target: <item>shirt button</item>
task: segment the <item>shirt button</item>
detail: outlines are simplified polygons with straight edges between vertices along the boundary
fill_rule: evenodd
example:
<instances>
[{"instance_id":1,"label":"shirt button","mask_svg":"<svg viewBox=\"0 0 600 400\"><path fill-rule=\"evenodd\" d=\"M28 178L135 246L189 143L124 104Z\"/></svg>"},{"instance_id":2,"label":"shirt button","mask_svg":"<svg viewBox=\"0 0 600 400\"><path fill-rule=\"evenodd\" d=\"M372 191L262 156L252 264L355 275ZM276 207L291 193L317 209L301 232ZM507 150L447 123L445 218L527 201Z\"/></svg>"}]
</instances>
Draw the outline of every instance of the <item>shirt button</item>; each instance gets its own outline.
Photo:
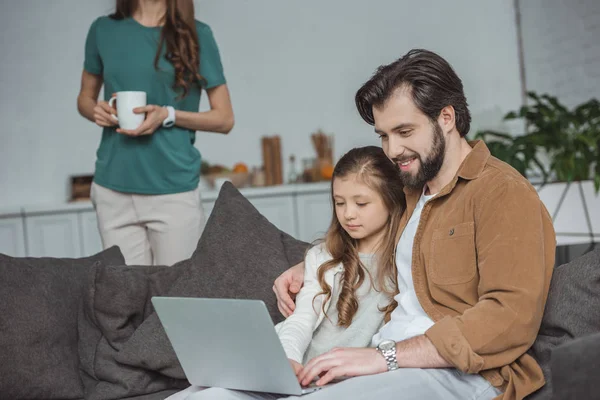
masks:
<instances>
[{"instance_id":1,"label":"shirt button","mask_svg":"<svg viewBox=\"0 0 600 400\"><path fill-rule=\"evenodd\" d=\"M454 232L454 228L452 228L451 230L450 228L449 235L452 236L453 235L455 231Z\"/></svg>"}]
</instances>

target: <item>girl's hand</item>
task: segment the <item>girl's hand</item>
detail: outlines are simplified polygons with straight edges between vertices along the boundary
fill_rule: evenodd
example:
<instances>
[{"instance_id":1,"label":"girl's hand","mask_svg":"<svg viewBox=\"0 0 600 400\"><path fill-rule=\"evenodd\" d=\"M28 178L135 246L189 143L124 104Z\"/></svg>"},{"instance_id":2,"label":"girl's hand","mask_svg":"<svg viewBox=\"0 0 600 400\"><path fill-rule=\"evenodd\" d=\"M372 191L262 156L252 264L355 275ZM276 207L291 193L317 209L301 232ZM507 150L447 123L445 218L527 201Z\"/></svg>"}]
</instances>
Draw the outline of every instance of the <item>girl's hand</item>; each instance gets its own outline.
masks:
<instances>
[{"instance_id":1,"label":"girl's hand","mask_svg":"<svg viewBox=\"0 0 600 400\"><path fill-rule=\"evenodd\" d=\"M117 113L116 109L109 106L108 102L104 101L98 101L96 105L93 110L94 122L98 125L102 127L110 127L118 125L117 119L114 117Z\"/></svg>"},{"instance_id":2,"label":"girl's hand","mask_svg":"<svg viewBox=\"0 0 600 400\"><path fill-rule=\"evenodd\" d=\"M131 130L117 129L117 132L123 134L131 136L149 135L154 133L158 128L162 126L163 121L168 117L168 110L164 107L153 105L146 105L148 106L134 108L133 112L137 114L147 113L144 121L136 130Z\"/></svg>"},{"instance_id":3,"label":"girl's hand","mask_svg":"<svg viewBox=\"0 0 600 400\"><path fill-rule=\"evenodd\" d=\"M302 364L301 364L296 361L292 359L288 359L294 370L295 375L298 376L302 370L303 368Z\"/></svg>"}]
</instances>

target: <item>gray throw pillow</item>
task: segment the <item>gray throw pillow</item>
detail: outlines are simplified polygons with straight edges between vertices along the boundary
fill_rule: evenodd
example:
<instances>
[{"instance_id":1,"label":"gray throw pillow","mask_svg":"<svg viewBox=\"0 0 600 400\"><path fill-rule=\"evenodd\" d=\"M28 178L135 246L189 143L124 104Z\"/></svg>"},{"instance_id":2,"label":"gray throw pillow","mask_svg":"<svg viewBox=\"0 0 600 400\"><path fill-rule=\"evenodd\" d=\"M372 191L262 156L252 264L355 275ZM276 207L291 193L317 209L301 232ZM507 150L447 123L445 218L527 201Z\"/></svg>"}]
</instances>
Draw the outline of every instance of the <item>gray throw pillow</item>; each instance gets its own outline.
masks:
<instances>
[{"instance_id":1,"label":"gray throw pillow","mask_svg":"<svg viewBox=\"0 0 600 400\"><path fill-rule=\"evenodd\" d=\"M529 400L544 400L552 398L552 374L550 369L552 351L559 346L571 341L600 331L600 267L600 246L596 246L595 249L569 263L557 267L553 274L544 315L538 336L531 349L530 353L538 362L542 368L546 381L546 385L536 392L528 397Z\"/></svg>"},{"instance_id":2,"label":"gray throw pillow","mask_svg":"<svg viewBox=\"0 0 600 400\"><path fill-rule=\"evenodd\" d=\"M98 265L91 268L88 274L87 290L83 297L78 324L79 328L79 350L81 374L86 400L115 399L146 395L172 388L184 388L188 386L187 381L178 381L171 378L143 368L130 367L120 363L116 358L135 331L152 312L150 300L151 296L166 290L189 264L189 259L172 267L125 266L111 267Z\"/></svg>"},{"instance_id":3,"label":"gray throw pillow","mask_svg":"<svg viewBox=\"0 0 600 400\"><path fill-rule=\"evenodd\" d=\"M112 247L91 257L75 259L45 258L17 258L0 254L0 360L0 399L83 399L83 389L79 373L77 314L88 269L94 265L119 265L125 262L119 247Z\"/></svg>"},{"instance_id":4,"label":"gray throw pillow","mask_svg":"<svg viewBox=\"0 0 600 400\"><path fill-rule=\"evenodd\" d=\"M274 280L283 270L303 260L308 244L297 240L277 228L261 215L243 195L229 183L224 183L193 257L170 267L135 267L115 268L99 267L89 273L89 291L85 297L79 325L81 338L81 364L87 400L109 400L145 394L171 388L186 387L188 383L161 324L152 307L150 300L152 296L207 297L261 299L265 302L275 323L283 318L277 310L276 300L271 288Z\"/></svg>"}]
</instances>

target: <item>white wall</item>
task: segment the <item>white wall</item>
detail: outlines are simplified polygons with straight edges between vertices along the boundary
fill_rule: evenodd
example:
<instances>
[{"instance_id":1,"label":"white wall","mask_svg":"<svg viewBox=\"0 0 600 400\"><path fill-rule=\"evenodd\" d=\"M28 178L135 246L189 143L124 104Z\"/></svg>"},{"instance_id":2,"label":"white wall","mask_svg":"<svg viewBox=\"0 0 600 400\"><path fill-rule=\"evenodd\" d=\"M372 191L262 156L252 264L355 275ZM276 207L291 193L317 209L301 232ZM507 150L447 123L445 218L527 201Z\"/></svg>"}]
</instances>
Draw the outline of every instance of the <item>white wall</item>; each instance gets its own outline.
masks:
<instances>
[{"instance_id":1,"label":"white wall","mask_svg":"<svg viewBox=\"0 0 600 400\"><path fill-rule=\"evenodd\" d=\"M202 0L196 2L197 18L211 24L220 48L236 114L236 126L229 136L199 133L197 143L207 161L231 164L242 160L252 165L261 163L260 136L278 133L282 136L284 156L295 153L298 159L312 155L310 133L319 128L336 135L335 152L338 157L353 146L377 143L375 133L360 118L354 108L354 93L379 65L390 62L412 48L424 47L438 52L449 60L463 80L474 120L473 127L498 127L502 114L521 105L513 3L505 0L467 0L456 2L437 0L412 1L404 0ZM34 203L61 202L67 198L69 174L93 173L95 153L101 130L79 116L75 105L82 65L85 35L93 19L112 10L113 2L108 0L20 0L0 2L0 122L0 207Z\"/></svg>"},{"instance_id":2,"label":"white wall","mask_svg":"<svg viewBox=\"0 0 600 400\"><path fill-rule=\"evenodd\" d=\"M527 89L543 93L550 93L569 106L574 106L593 97L600 98L600 0L522 0L519 5L522 21L522 30Z\"/></svg>"}]
</instances>

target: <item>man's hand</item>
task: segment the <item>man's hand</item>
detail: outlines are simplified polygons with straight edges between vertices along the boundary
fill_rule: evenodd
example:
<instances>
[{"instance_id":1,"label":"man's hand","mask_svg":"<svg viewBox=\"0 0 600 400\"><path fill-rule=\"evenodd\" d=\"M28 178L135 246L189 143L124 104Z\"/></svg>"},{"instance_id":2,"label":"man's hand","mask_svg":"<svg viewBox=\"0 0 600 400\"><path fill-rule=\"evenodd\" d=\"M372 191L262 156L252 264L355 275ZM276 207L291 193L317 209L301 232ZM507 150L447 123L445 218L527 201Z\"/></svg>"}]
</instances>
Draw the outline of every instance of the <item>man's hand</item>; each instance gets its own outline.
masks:
<instances>
[{"instance_id":1,"label":"man's hand","mask_svg":"<svg viewBox=\"0 0 600 400\"><path fill-rule=\"evenodd\" d=\"M300 290L304 281L304 268L305 270L304 262L298 263L300 264L295 265L284 272L275 280L273 290L277 298L277 303L279 311L287 318L292 314L295 308L295 304L294 300L297 294Z\"/></svg>"},{"instance_id":2,"label":"man's hand","mask_svg":"<svg viewBox=\"0 0 600 400\"><path fill-rule=\"evenodd\" d=\"M383 356L374 348L336 348L309 361L305 366L298 377L301 385L307 386L315 377L320 376L320 379L315 383L319 386L324 385L330 382L334 379L344 376L349 377L375 374L385 372L388 370L386 362Z\"/></svg>"},{"instance_id":3,"label":"man's hand","mask_svg":"<svg viewBox=\"0 0 600 400\"><path fill-rule=\"evenodd\" d=\"M288 359L293 369L296 376L298 376L300 372L301 372L303 368L302 364L301 364L296 361L292 359Z\"/></svg>"},{"instance_id":4,"label":"man's hand","mask_svg":"<svg viewBox=\"0 0 600 400\"><path fill-rule=\"evenodd\" d=\"M160 127L169 114L165 107L154 105L146 105L148 106L138 107L133 109L134 114L141 114L146 113L145 121L136 129L134 130L117 129L117 132L123 134L130 136L151 135Z\"/></svg>"}]
</instances>

